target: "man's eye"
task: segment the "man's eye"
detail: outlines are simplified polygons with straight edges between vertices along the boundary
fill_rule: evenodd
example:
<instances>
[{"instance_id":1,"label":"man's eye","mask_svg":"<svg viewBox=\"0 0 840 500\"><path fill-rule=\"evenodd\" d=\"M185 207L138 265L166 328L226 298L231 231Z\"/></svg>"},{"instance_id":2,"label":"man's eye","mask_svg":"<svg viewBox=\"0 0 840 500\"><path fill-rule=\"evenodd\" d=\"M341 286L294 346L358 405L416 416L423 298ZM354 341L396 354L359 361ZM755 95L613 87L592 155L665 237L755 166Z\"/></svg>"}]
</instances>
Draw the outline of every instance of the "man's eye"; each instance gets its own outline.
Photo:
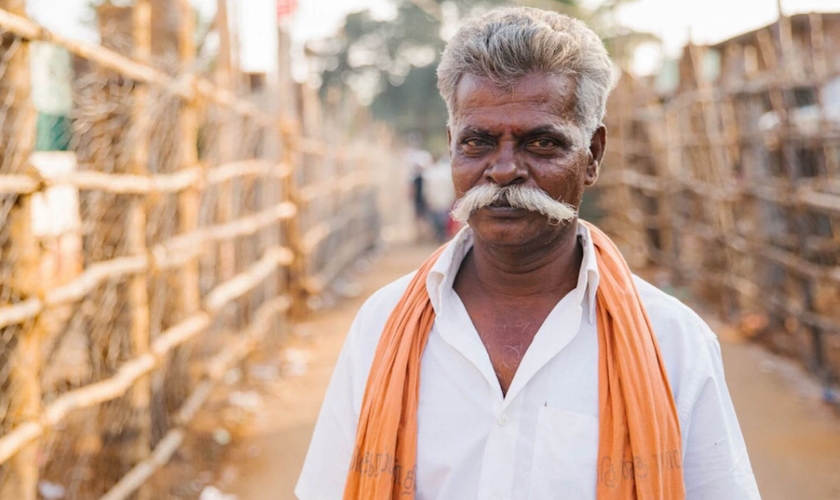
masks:
<instances>
[{"instance_id":1,"label":"man's eye","mask_svg":"<svg viewBox=\"0 0 840 500\"><path fill-rule=\"evenodd\" d=\"M551 139L544 138L542 139L538 139L531 142L531 146L537 149L543 149L541 150L551 149L557 147L557 142Z\"/></svg>"},{"instance_id":2,"label":"man's eye","mask_svg":"<svg viewBox=\"0 0 840 500\"><path fill-rule=\"evenodd\" d=\"M470 138L467 138L461 141L461 153L467 156L477 156L486 154L491 150L493 146L492 142L486 139L477 137Z\"/></svg>"},{"instance_id":3,"label":"man's eye","mask_svg":"<svg viewBox=\"0 0 840 500\"><path fill-rule=\"evenodd\" d=\"M475 148L487 146L488 142L486 140L479 138L468 138L461 143L465 146Z\"/></svg>"}]
</instances>

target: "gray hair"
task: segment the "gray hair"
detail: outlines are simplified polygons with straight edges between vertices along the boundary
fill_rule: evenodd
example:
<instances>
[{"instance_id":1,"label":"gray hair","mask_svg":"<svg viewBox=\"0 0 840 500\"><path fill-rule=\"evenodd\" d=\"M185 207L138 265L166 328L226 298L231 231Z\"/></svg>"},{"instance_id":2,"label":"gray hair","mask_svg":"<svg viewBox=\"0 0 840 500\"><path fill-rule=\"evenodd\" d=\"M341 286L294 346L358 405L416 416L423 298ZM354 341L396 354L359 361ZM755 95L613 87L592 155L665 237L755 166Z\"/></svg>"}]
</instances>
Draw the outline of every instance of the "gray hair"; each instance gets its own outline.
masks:
<instances>
[{"instance_id":1,"label":"gray hair","mask_svg":"<svg viewBox=\"0 0 840 500\"><path fill-rule=\"evenodd\" d=\"M604 45L598 36L582 22L559 13L526 7L514 7L494 10L465 24L447 44L437 71L438 87L448 109L450 124L456 109L456 90L462 76L468 74L487 78L501 87L511 87L521 78L531 73L570 74L576 78L576 119L589 139L604 119L607 98L610 90L612 65Z\"/></svg>"}]
</instances>

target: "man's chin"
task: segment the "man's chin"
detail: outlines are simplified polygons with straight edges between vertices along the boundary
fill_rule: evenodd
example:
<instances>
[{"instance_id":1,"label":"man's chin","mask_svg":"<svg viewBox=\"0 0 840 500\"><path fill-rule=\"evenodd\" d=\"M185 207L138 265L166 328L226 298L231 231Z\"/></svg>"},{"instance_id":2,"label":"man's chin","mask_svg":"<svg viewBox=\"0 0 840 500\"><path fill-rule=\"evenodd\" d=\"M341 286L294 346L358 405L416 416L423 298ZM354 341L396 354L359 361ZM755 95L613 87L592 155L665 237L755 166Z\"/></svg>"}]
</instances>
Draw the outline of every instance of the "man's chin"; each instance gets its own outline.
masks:
<instances>
[{"instance_id":1,"label":"man's chin","mask_svg":"<svg viewBox=\"0 0 840 500\"><path fill-rule=\"evenodd\" d=\"M491 244L508 246L522 244L546 231L552 230L545 218L538 217L543 220L537 220L536 214L525 212L519 216L504 217L494 216L487 216L490 214L477 214L470 218L469 224L476 237Z\"/></svg>"}]
</instances>

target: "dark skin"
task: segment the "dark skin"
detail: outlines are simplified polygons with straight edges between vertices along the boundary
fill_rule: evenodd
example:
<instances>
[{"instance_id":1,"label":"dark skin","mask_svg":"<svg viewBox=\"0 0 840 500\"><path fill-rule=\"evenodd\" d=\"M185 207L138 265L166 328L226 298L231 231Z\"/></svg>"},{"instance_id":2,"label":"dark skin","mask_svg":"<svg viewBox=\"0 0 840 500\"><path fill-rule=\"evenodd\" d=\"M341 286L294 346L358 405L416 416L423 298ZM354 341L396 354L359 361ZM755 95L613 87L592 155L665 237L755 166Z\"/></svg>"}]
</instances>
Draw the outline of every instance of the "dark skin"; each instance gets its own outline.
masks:
<instances>
[{"instance_id":1,"label":"dark skin","mask_svg":"<svg viewBox=\"0 0 840 500\"><path fill-rule=\"evenodd\" d=\"M456 104L449 132L453 181L459 197L478 184L495 183L501 186L520 184L540 188L557 200L579 207L584 189L595 183L606 144L606 129L601 125L591 137L585 137L574 113L576 80L573 76L536 73L522 77L513 88L500 88L488 79L466 74L457 87ZM558 302L576 287L583 251L577 237L577 220L551 225L544 215L510 207L485 207L472 214L469 221L474 233L474 246L461 265L454 286L487 350L502 390L506 394L525 353L543 322Z\"/></svg>"}]
</instances>

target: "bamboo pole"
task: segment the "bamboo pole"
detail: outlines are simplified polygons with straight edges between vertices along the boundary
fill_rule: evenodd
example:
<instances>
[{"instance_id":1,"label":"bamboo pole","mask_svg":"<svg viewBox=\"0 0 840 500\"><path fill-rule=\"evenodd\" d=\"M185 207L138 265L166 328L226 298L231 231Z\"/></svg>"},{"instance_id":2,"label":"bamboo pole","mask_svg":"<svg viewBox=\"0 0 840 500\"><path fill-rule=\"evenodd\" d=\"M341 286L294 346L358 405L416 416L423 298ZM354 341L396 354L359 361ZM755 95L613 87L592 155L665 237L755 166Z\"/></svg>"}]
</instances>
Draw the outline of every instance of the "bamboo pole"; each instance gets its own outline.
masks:
<instances>
[{"instance_id":1,"label":"bamboo pole","mask_svg":"<svg viewBox=\"0 0 840 500\"><path fill-rule=\"evenodd\" d=\"M131 388L129 398L132 413L129 426L136 432L130 451L129 463L133 465L146 459L150 455L152 445L151 380L149 376L143 376L138 379ZM133 356L144 356L150 352L150 317L148 283L148 275L143 272L134 275L130 282L129 299L131 306L131 334L130 345ZM149 90L146 84L138 83L134 90L133 113L133 124L134 140L132 173L138 175L147 174L149 156L149 141L150 119L148 111L149 101ZM133 31L135 59L145 64L149 64L151 56L151 18L152 10L150 0L136 0L133 9ZM128 223L128 251L134 256L147 256L146 244L147 212L146 198L136 197L131 201ZM138 492L138 500L150 499L150 491L143 489Z\"/></svg>"},{"instance_id":2,"label":"bamboo pole","mask_svg":"<svg viewBox=\"0 0 840 500\"><path fill-rule=\"evenodd\" d=\"M63 306L80 300L95 290L106 281L146 272L150 269L168 269L182 265L199 256L205 244L212 242L225 241L252 234L283 221L293 219L297 212L296 207L289 202L281 202L262 211L233 221L227 224L211 226L175 237L152 248L150 254L121 257L93 264L71 281L59 287L44 292L41 298L31 298L9 306L0 306L0 328L33 320L46 308Z\"/></svg>"},{"instance_id":3,"label":"bamboo pole","mask_svg":"<svg viewBox=\"0 0 840 500\"><path fill-rule=\"evenodd\" d=\"M289 201L298 207L297 216L289 219L286 225L286 242L294 253L294 259L290 266L288 283L287 284L292 302L290 313L292 317L298 318L304 315L307 308L306 303L306 292L302 285L305 278L305 258L301 230L301 218L303 214L297 181L301 174L299 170L297 142L298 123L286 120L281 125L281 141L283 145L283 163L291 169L292 173L284 178L283 191Z\"/></svg>"},{"instance_id":4,"label":"bamboo pole","mask_svg":"<svg viewBox=\"0 0 840 500\"><path fill-rule=\"evenodd\" d=\"M196 52L195 48L193 27L195 21L192 6L189 0L180 0L179 4L180 10L179 51L181 71L192 79L194 70ZM190 167L198 162L198 151L197 147L198 135L196 102L187 100L181 114L181 168L185 171L189 171ZM180 317L188 317L200 308L199 260L195 258L184 264L180 279ZM179 226L181 235L196 231L198 227L198 216L201 192L198 183L193 183L190 188L181 193L178 199L179 209Z\"/></svg>"},{"instance_id":5,"label":"bamboo pole","mask_svg":"<svg viewBox=\"0 0 840 500\"><path fill-rule=\"evenodd\" d=\"M206 172L203 164L198 162L176 173L144 175L107 173L87 170L80 170L43 179L35 172L26 175L16 174L0 174L0 194L10 194L29 195L55 186L71 186L81 190L94 190L117 194L170 194L192 189L200 189L203 183L210 186L231 180L238 177L259 176L280 179L290 174L290 169L283 164L277 165L266 160L252 159L225 163Z\"/></svg>"},{"instance_id":6,"label":"bamboo pole","mask_svg":"<svg viewBox=\"0 0 840 500\"><path fill-rule=\"evenodd\" d=\"M95 63L105 69L111 70L138 82L153 83L165 89L169 92L187 99L194 99L194 95L184 83L171 78L164 73L116 52L94 44L72 40L52 32L7 9L0 8L0 28L28 40L50 42L60 46L77 56ZM264 113L251 103L241 99L230 92L221 89L204 79L197 79L194 87L197 92L213 102L242 116L248 117L265 126L270 126L274 121L272 117Z\"/></svg>"},{"instance_id":7,"label":"bamboo pole","mask_svg":"<svg viewBox=\"0 0 840 500\"><path fill-rule=\"evenodd\" d=\"M795 66L792 24L790 18L781 13L781 0L777 0L780 8L779 28L781 56L783 70L780 75L782 83L790 83L798 72L794 72ZM824 377L823 382L830 383L830 375L826 365L823 344L823 331L819 326L811 325L806 325L806 329L811 345L811 359L806 360L820 377ZM802 173L801 163L799 158L790 138L783 138L781 144L787 158L788 167L787 171L790 191L795 192ZM807 256L806 239L814 232L805 226L807 213L803 205L795 204L793 209L797 239L797 254ZM811 314L815 314L814 285L814 277L803 277L799 282L799 287L804 299L804 312ZM789 121L785 120L783 130L786 132L791 129Z\"/></svg>"},{"instance_id":8,"label":"bamboo pole","mask_svg":"<svg viewBox=\"0 0 840 500\"><path fill-rule=\"evenodd\" d=\"M35 143L35 112L30 98L29 43L8 34L0 36L0 51L6 66L0 85L0 100L5 108L0 133L3 142L0 153L0 165L5 166L11 174L24 174ZM9 405L0 426L0 433L19 423L37 417L41 409L41 389L39 379L41 364L40 352L43 326L38 316L20 327L12 351L8 356L9 365ZM13 264L11 282L3 284L24 300L37 297L41 294L40 263L40 245L31 228L32 196L20 196L3 224L11 224L11 236L7 243L17 258ZM22 447L9 464L5 482L0 483L0 497L19 500L36 500L39 473L38 458L38 442L34 440L26 446ZM0 7L21 16L25 16L25 0L0 0Z\"/></svg>"},{"instance_id":9,"label":"bamboo pole","mask_svg":"<svg viewBox=\"0 0 840 500\"><path fill-rule=\"evenodd\" d=\"M217 85L224 90L236 95L234 79L235 73L233 60L231 30L228 14L228 0L217 0L217 12L216 16L217 28L220 38L220 44L215 75ZM224 112L221 117L218 156L223 161L231 161L235 156L233 117ZM231 181L224 181L219 184L217 207L219 222L228 224L233 218L233 187ZM226 241L220 244L218 257L219 275L222 280L228 279L235 273L236 263L235 243Z\"/></svg>"},{"instance_id":10,"label":"bamboo pole","mask_svg":"<svg viewBox=\"0 0 840 500\"><path fill-rule=\"evenodd\" d=\"M295 256L290 249L278 246L268 249L261 258L245 271L217 286L207 295L202 310L162 333L151 342L146 352L136 356L122 365L113 377L63 394L41 412L34 415L28 420L0 437L0 464L20 454L23 449L50 428L62 422L70 412L92 407L121 396L128 391L133 391L143 379L147 379L149 375L173 349L195 337L207 328L215 315L226 306L252 290L269 277L278 267L290 265Z\"/></svg>"},{"instance_id":11,"label":"bamboo pole","mask_svg":"<svg viewBox=\"0 0 840 500\"><path fill-rule=\"evenodd\" d=\"M170 452L178 429L155 448L155 456L150 456L149 375L160 366L167 354L204 331L212 320L212 315L244 296L275 273L278 267L300 259L300 234L296 206L290 201L271 200L269 207L235 220L232 215L213 227L197 228L197 200L189 197L210 184L225 184L241 176L259 176L283 183L290 200L297 200L294 168L298 168L299 120L286 117L281 135L287 147L285 164L278 165L263 161L226 163L205 173L195 154L195 123L190 123L195 97L213 94L208 100L220 103L225 110L243 110L243 102L201 80L194 81L188 76L174 80L148 66L149 49L148 14L149 0L138 0L134 10L135 61L96 47L67 43L75 53L88 54L90 60L118 71L134 80L132 124L137 145L129 173L112 175L93 171L76 172L49 180L23 170L0 173L0 191L21 195L22 207L30 195L54 185L73 185L83 189L122 194L131 199L126 235L128 255L91 265L70 284L34 295L9 307L0 304L0 325L23 324L28 330L44 310L82 299L106 280L125 276L130 280L128 299L131 306L131 341L132 359L121 366L113 377L64 394L39 413L33 413L0 438L0 463L19 460L51 428L64 421L69 412L93 407L126 394L133 410L128 426L139 430L131 458L144 465ZM198 307L197 279L190 279L190 266L202 250L200 242L215 241L227 243L240 236L252 234L287 220L288 242L296 242L296 254L273 244L253 266L218 285L207 297L202 309ZM180 170L172 174L149 175L146 169L148 162L148 83L164 87L187 100L188 110L182 117L183 145ZM184 265L180 288L185 319L152 340L149 336L148 272ZM146 196L158 193L177 193L179 200L179 236L150 248L146 241ZM334 273L357 256L371 235L365 234L348 240L322 277L328 283ZM8 10L0 10L0 27L6 23L36 39L64 41ZM350 172L340 180L322 184L333 192L346 193L356 200L357 188L366 183L360 176ZM223 350L217 358L228 360L259 345L249 338L246 349L239 344ZM37 384L37 362L28 362L29 380ZM308 146L321 152L325 149L320 141L308 140ZM223 374L221 363L209 372ZM26 238L20 237L14 240L20 249ZM344 228L330 227L328 237ZM301 305L305 293L297 283ZM8 497L29 499L14 492ZM0 7L4 7L12 0L0 0ZM26 254L37 261L35 250ZM37 460L28 460L30 471ZM184 405L196 407L194 399ZM184 250L189 241L195 248ZM190 289L196 292L194 297L187 296ZM295 279L303 277L299 269ZM36 356L39 349L30 349Z\"/></svg>"},{"instance_id":12,"label":"bamboo pole","mask_svg":"<svg viewBox=\"0 0 840 500\"><path fill-rule=\"evenodd\" d=\"M303 282L306 276L306 257L303 252L301 227L305 226L305 218L312 213L312 209L302 203L300 190L306 179L303 156L304 150L310 148L323 156L329 148L326 144L309 139L308 126L315 125L312 104L317 105L317 99L310 99L314 96L306 86L301 87L300 100L292 78L291 41L287 21L278 19L278 57L280 108L280 118L278 124L279 137L282 147L281 160L292 172L283 181L279 187L286 199L297 206L297 216L291 219L285 224L284 239L286 243L295 253L295 260L291 264L286 283L292 302L290 313L291 318L300 318L306 311L306 292L303 286Z\"/></svg>"},{"instance_id":13,"label":"bamboo pole","mask_svg":"<svg viewBox=\"0 0 840 500\"><path fill-rule=\"evenodd\" d=\"M679 260L678 251L676 209L675 197L672 189L663 189L659 195L659 203L658 212L661 216L660 233L660 239L666 264L671 271L671 279L678 284L681 280L678 264ZM659 174L664 178L666 185L675 181L680 171L681 148L679 134L677 113L669 106L660 105L664 116L665 126L665 161L660 163L661 167Z\"/></svg>"},{"instance_id":14,"label":"bamboo pole","mask_svg":"<svg viewBox=\"0 0 840 500\"><path fill-rule=\"evenodd\" d=\"M206 367L204 380L200 382L178 411L174 419L176 427L168 431L158 444L150 457L136 466L105 494L99 500L124 500L143 485L154 472L165 465L183 442L187 432L186 428L201 407L209 398L214 388L226 373L243 360L258 347L272 326L276 316L288 310L291 302L286 296L279 296L263 304L256 313L254 322L236 344L216 355Z\"/></svg>"},{"instance_id":15,"label":"bamboo pole","mask_svg":"<svg viewBox=\"0 0 840 500\"><path fill-rule=\"evenodd\" d=\"M42 178L38 175L0 174L0 195L5 194L29 195L55 186L71 186L81 190L101 191L117 194L132 194L139 195L180 193L189 190L200 190L203 184L209 186L229 181L236 178L257 176L281 179L290 174L290 169L284 165L278 165L268 161L252 159L227 163L206 171L202 163L195 163L176 173L147 175L106 173L86 170L75 171L50 178Z\"/></svg>"},{"instance_id":16,"label":"bamboo pole","mask_svg":"<svg viewBox=\"0 0 840 500\"><path fill-rule=\"evenodd\" d=\"M276 165L266 161L256 160L242 160L228 163L212 169L208 172L206 181L208 185L215 185L237 177L241 177L249 175L267 177L283 180L291 175L292 171L291 167L283 163Z\"/></svg>"},{"instance_id":17,"label":"bamboo pole","mask_svg":"<svg viewBox=\"0 0 840 500\"><path fill-rule=\"evenodd\" d=\"M9 406L6 412L4 426L14 426L38 416L41 410L41 390L39 377L42 361L40 353L43 334L43 325L39 314L21 325L17 343L10 356L9 385ZM20 251L15 267L14 273L21 282L12 284L15 293L36 294L40 293L40 256L39 245L36 236L32 234L30 221L32 210L31 197L27 196L21 199L7 222L11 224L11 243ZM0 484L0 498L12 498L24 500L35 500L39 473L37 461L38 451L38 441L32 441L15 455L9 465L9 473L5 484Z\"/></svg>"},{"instance_id":18,"label":"bamboo pole","mask_svg":"<svg viewBox=\"0 0 840 500\"><path fill-rule=\"evenodd\" d=\"M773 76L772 83L769 89L771 105L779 120L779 146L785 166L784 188L789 193L795 192L798 172L798 160L791 144L789 115L785 101L784 92L791 80L791 71L788 65L792 55L792 37L790 20L781 11L778 23L779 37L779 49L778 53L768 28L758 32L759 48L767 64L767 68ZM796 248L798 254L803 255L805 235L802 225L803 211L801 206L795 205L787 211L786 216L797 234ZM823 364L819 329L808 326L808 335L811 339L812 347L812 359L804 359L805 362L818 367ZM813 301L810 276L798 276L798 287L803 296L806 310L811 311L813 307ZM783 309L783 314L791 314Z\"/></svg>"},{"instance_id":19,"label":"bamboo pole","mask_svg":"<svg viewBox=\"0 0 840 500\"><path fill-rule=\"evenodd\" d=\"M820 130L828 130L828 122L826 116L826 103L823 83L826 81L829 70L825 33L823 22L823 15L819 13L810 13L809 19L812 65L814 69L814 77L817 82L817 101L820 111ZM824 140L822 150L826 163L826 173L829 178L840 178L840 163L829 142Z\"/></svg>"}]
</instances>

